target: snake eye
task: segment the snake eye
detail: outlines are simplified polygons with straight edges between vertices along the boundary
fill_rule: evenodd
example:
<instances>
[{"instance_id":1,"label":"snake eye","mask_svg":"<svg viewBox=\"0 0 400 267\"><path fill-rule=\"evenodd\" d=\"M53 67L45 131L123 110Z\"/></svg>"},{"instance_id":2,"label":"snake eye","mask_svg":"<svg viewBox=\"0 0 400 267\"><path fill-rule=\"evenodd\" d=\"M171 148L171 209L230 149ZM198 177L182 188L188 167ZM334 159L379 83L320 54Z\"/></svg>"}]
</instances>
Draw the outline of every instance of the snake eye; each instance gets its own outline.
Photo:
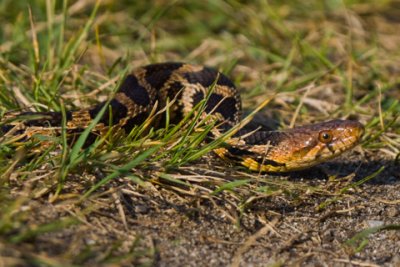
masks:
<instances>
[{"instance_id":1,"label":"snake eye","mask_svg":"<svg viewBox=\"0 0 400 267\"><path fill-rule=\"evenodd\" d=\"M332 133L330 132L332 131L321 131L319 134L319 141L323 143L327 143L331 141L333 137Z\"/></svg>"}]
</instances>

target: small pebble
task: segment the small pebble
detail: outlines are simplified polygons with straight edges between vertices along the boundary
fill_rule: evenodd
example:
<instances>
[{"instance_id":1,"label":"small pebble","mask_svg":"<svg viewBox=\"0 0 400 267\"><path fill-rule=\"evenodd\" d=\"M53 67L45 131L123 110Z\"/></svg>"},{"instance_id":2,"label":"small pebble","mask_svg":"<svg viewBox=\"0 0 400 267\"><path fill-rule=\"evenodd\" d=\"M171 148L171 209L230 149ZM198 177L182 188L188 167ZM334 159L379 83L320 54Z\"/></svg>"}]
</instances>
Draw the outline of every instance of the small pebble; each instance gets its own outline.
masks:
<instances>
[{"instance_id":1,"label":"small pebble","mask_svg":"<svg viewBox=\"0 0 400 267\"><path fill-rule=\"evenodd\" d=\"M393 207L389 207L386 212L387 216L392 218L395 217L399 216L399 211L396 207L392 206Z\"/></svg>"},{"instance_id":2,"label":"small pebble","mask_svg":"<svg viewBox=\"0 0 400 267\"><path fill-rule=\"evenodd\" d=\"M144 205L137 205L134 207L135 213L143 214L148 213L148 207Z\"/></svg>"}]
</instances>

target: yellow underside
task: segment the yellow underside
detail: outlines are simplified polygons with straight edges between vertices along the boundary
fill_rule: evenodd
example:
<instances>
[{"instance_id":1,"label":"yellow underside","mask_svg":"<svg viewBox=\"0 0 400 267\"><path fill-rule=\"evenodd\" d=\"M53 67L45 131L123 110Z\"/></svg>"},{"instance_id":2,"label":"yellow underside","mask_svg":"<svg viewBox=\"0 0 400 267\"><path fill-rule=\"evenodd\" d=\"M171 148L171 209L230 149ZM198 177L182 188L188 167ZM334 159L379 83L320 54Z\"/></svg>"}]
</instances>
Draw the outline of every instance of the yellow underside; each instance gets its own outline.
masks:
<instances>
[{"instance_id":1,"label":"yellow underside","mask_svg":"<svg viewBox=\"0 0 400 267\"><path fill-rule=\"evenodd\" d=\"M240 161L241 165L242 165L253 171L270 172L281 172L288 171L282 166L274 166L266 164L261 164L249 157L242 157L244 158ZM220 157L228 160L226 156L228 152L229 151L225 148L218 148L213 151Z\"/></svg>"},{"instance_id":2,"label":"yellow underside","mask_svg":"<svg viewBox=\"0 0 400 267\"><path fill-rule=\"evenodd\" d=\"M255 159L250 158L246 157L248 158L243 158L243 161L240 163L244 166L248 168L253 171L272 172L282 172L286 169L280 166L274 166L266 164L261 164L254 160Z\"/></svg>"},{"instance_id":3,"label":"yellow underside","mask_svg":"<svg viewBox=\"0 0 400 267\"><path fill-rule=\"evenodd\" d=\"M217 148L212 151L217 154L217 155L223 159L227 159L226 158L225 156L228 152L226 148Z\"/></svg>"}]
</instances>

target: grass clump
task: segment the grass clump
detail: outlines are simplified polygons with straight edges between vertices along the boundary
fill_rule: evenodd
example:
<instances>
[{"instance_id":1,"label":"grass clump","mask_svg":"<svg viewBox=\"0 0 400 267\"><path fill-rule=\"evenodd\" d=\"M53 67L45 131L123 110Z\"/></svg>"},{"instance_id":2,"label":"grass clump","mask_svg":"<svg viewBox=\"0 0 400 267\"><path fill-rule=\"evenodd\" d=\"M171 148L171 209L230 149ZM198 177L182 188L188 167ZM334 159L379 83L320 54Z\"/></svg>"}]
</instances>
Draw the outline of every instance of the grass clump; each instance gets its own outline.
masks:
<instances>
[{"instance_id":1,"label":"grass clump","mask_svg":"<svg viewBox=\"0 0 400 267\"><path fill-rule=\"evenodd\" d=\"M332 242L324 241L325 226L331 224L350 231L337 234L350 239L363 223L362 205L366 205L377 214L380 207L389 229L397 229L390 212L393 202L377 200L397 197L398 160L400 153L399 95L397 34L400 27L393 17L392 2L376 3L369 1L312 1L308 3L264 1L245 2L220 0L194 3L182 1L140 1L134 5L124 1L113 3L106 1L31 1L28 8L23 0L1 2L0 12L0 119L9 111L61 111L84 108L109 99L126 73L135 67L155 62L181 61L214 66L232 77L241 90L245 111L250 112L271 102L260 112L281 128L334 118L355 118L366 124L366 134L361 145L352 155L322 166L323 172L314 169L307 173L274 176L250 172L217 159L210 153L235 131L207 144L204 139L213 126L197 117L195 111L175 126L168 122L168 110L160 116L167 121L164 129L151 129L150 119L127 135L114 130L98 138L88 148L84 145L93 123L73 146L67 144L64 125L60 130L62 134L51 139L52 144L38 153L31 153L39 146L34 142L18 144L0 136L0 256L9 255L6 263L43 265L134 264L151 265L159 261L173 264L168 257L184 245L189 250L198 251L185 241L193 239L184 234L205 226L207 250L213 246L207 231L227 222L240 232L261 227L263 235L257 236L257 242L250 237L254 258L263 259L276 256L287 264L292 263L285 253L291 248L305 253L293 254L298 259L310 259L301 242L322 262L332 264L332 253L339 257L341 250L335 245L345 242L335 236ZM213 238L225 246L227 255L234 255L238 263L251 245L229 234L228 239ZM357 247L359 254L380 243L373 240L366 246ZM377 255L363 253L360 260L370 260ZM257 257L258 244L262 244L263 254ZM228 260L222 257L216 261L226 266ZM323 250L313 241L322 239ZM209 224L210 218L218 218L218 223ZM192 228L186 228L198 219L199 224ZM339 218L352 218L353 225ZM242 241L246 250L235 246ZM172 240L170 235L176 231L176 239ZM204 101L196 109L204 109ZM322 252L330 247L331 254ZM372 231L385 230L385 226Z\"/></svg>"}]
</instances>

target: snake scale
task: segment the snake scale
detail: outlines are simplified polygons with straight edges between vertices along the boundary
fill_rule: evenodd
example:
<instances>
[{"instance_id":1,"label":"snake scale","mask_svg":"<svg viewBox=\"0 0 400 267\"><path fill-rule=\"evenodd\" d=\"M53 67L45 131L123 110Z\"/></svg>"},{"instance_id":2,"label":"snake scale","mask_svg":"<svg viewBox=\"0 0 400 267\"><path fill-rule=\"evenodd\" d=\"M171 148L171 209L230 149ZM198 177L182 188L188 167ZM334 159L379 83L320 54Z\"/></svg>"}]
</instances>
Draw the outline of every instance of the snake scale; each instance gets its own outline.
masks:
<instances>
[{"instance_id":1,"label":"snake scale","mask_svg":"<svg viewBox=\"0 0 400 267\"><path fill-rule=\"evenodd\" d=\"M66 120L67 134L80 133L89 125L104 106L109 105L93 130L101 133L111 125L129 132L136 126L142 124L152 112L155 106L158 111L164 109L169 100L175 99L174 103L169 109L171 121L175 123L188 113L201 101L207 97L207 101L202 115L211 114L212 118L218 122L216 128L213 132L213 139L241 121L241 103L240 96L232 81L226 76L214 69L202 66L182 63L168 62L149 65L137 68L124 79L114 97L108 102L101 103L91 108L66 112ZM337 119L325 122L302 126L285 130L273 131L260 130L251 132L243 136L235 136L226 141L224 145L213 151L222 158L237 162L253 171L282 172L304 169L337 156L355 146L360 140L364 131L363 125L357 121ZM4 135L18 136L19 140L26 140L38 134L50 135L54 127L60 128L62 121L62 116L60 112L25 112L6 114L3 119L8 122L0 124L0 131ZM23 120L22 122L13 122L13 119L24 115L38 115L39 118ZM162 127L160 122L153 127ZM240 132L246 132L246 126Z\"/></svg>"}]
</instances>

